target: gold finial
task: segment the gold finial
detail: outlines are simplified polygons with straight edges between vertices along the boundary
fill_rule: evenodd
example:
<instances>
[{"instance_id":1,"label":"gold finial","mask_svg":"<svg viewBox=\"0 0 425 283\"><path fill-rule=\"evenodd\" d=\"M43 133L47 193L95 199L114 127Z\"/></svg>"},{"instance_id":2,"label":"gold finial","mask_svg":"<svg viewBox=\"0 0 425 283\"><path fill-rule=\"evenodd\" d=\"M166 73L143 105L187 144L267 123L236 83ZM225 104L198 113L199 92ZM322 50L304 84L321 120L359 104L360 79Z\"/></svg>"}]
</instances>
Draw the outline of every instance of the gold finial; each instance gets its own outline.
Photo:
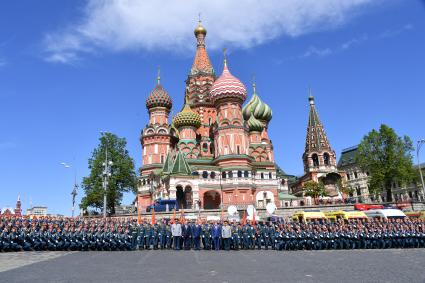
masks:
<instances>
[{"instance_id":1,"label":"gold finial","mask_svg":"<svg viewBox=\"0 0 425 283\"><path fill-rule=\"evenodd\" d=\"M227 66L227 55L226 57L227 53L227 48L224 48L223 51L224 62L224 66L228 67Z\"/></svg>"},{"instance_id":2,"label":"gold finial","mask_svg":"<svg viewBox=\"0 0 425 283\"><path fill-rule=\"evenodd\" d=\"M157 84L160 85L160 66L158 66L157 77Z\"/></svg>"},{"instance_id":3,"label":"gold finial","mask_svg":"<svg viewBox=\"0 0 425 283\"><path fill-rule=\"evenodd\" d=\"M198 15L198 22L201 23L202 22L201 19L201 12L199 12Z\"/></svg>"},{"instance_id":4,"label":"gold finial","mask_svg":"<svg viewBox=\"0 0 425 283\"><path fill-rule=\"evenodd\" d=\"M309 95L308 100L309 98L310 105L314 105L314 98L312 94L312 90L311 86L309 86L309 90L307 91L309 91Z\"/></svg>"},{"instance_id":5,"label":"gold finial","mask_svg":"<svg viewBox=\"0 0 425 283\"><path fill-rule=\"evenodd\" d=\"M256 80L255 73L252 78L252 82L253 90L254 94L256 94Z\"/></svg>"}]
</instances>

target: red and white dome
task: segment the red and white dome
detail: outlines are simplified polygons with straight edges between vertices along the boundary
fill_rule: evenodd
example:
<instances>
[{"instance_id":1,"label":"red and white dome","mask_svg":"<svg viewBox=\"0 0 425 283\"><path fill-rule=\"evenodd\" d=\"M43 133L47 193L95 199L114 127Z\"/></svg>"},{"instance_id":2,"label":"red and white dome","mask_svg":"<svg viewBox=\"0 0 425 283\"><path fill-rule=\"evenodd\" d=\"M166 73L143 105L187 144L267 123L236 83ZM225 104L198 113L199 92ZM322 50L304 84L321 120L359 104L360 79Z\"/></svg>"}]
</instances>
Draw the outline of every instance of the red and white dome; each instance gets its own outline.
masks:
<instances>
[{"instance_id":1,"label":"red and white dome","mask_svg":"<svg viewBox=\"0 0 425 283\"><path fill-rule=\"evenodd\" d=\"M241 81L232 75L228 69L225 61L223 71L221 75L213 84L210 90L210 98L214 104L219 101L223 99L235 98L241 101L241 105L244 102L247 96L247 91L245 87Z\"/></svg>"}]
</instances>

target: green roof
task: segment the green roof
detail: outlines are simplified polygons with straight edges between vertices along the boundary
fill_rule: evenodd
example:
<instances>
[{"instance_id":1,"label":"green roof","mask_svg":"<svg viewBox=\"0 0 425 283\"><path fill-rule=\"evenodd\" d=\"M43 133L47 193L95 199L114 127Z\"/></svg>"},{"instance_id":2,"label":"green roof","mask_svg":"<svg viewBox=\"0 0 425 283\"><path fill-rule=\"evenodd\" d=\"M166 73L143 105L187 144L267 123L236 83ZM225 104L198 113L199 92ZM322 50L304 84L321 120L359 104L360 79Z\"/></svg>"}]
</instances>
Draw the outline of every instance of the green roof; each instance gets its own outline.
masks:
<instances>
[{"instance_id":1,"label":"green roof","mask_svg":"<svg viewBox=\"0 0 425 283\"><path fill-rule=\"evenodd\" d=\"M184 156L180 150L178 150L177 155L172 168L171 174L186 175L191 175L192 171Z\"/></svg>"},{"instance_id":2,"label":"green roof","mask_svg":"<svg viewBox=\"0 0 425 283\"><path fill-rule=\"evenodd\" d=\"M358 146L352 146L354 147L347 148L342 151L341 156L338 163L337 167L341 167L355 164L356 155L357 155Z\"/></svg>"},{"instance_id":3,"label":"green roof","mask_svg":"<svg viewBox=\"0 0 425 283\"><path fill-rule=\"evenodd\" d=\"M170 151L167 155L164 165L162 169L163 172L166 173L170 173L172 170L173 165L172 162L172 157L169 155L171 154Z\"/></svg>"}]
</instances>

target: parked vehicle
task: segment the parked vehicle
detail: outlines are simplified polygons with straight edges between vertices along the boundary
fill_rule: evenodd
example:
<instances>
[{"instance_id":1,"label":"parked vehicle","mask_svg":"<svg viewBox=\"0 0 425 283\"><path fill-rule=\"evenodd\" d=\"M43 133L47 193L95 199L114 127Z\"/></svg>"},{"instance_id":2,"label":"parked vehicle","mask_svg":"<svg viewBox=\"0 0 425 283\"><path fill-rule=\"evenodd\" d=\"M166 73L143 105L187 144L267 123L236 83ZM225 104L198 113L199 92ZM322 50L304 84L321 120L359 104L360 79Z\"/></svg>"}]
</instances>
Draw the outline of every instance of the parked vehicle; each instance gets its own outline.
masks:
<instances>
[{"instance_id":1,"label":"parked vehicle","mask_svg":"<svg viewBox=\"0 0 425 283\"><path fill-rule=\"evenodd\" d=\"M177 212L179 209L179 208L177 200L173 199L167 200L160 200L162 199L158 200L153 204L147 207L145 211L150 212L154 207L155 212L159 212L172 211L175 209Z\"/></svg>"},{"instance_id":2,"label":"parked vehicle","mask_svg":"<svg viewBox=\"0 0 425 283\"><path fill-rule=\"evenodd\" d=\"M365 211L373 209L384 209L384 207L383 205L367 204L363 204L359 203L354 205L354 209L360 211Z\"/></svg>"},{"instance_id":3,"label":"parked vehicle","mask_svg":"<svg viewBox=\"0 0 425 283\"><path fill-rule=\"evenodd\" d=\"M364 212L368 217L369 218L373 218L392 219L398 218L400 219L405 218L407 217L405 213L400 210L396 209L378 209L374 210L368 210Z\"/></svg>"},{"instance_id":4,"label":"parked vehicle","mask_svg":"<svg viewBox=\"0 0 425 283\"><path fill-rule=\"evenodd\" d=\"M326 217L332 221L336 221L340 219L344 219L345 221L352 220L357 220L366 219L368 218L366 214L364 212L360 211L344 211L340 210L342 211L337 211L327 212L325 213Z\"/></svg>"},{"instance_id":5,"label":"parked vehicle","mask_svg":"<svg viewBox=\"0 0 425 283\"><path fill-rule=\"evenodd\" d=\"M297 211L292 217L292 218L294 221L303 222L320 221L322 221L326 220L326 217L324 213L319 211Z\"/></svg>"},{"instance_id":6,"label":"parked vehicle","mask_svg":"<svg viewBox=\"0 0 425 283\"><path fill-rule=\"evenodd\" d=\"M425 219L425 211L411 211L409 212L405 212L406 216L410 218L414 218Z\"/></svg>"}]
</instances>

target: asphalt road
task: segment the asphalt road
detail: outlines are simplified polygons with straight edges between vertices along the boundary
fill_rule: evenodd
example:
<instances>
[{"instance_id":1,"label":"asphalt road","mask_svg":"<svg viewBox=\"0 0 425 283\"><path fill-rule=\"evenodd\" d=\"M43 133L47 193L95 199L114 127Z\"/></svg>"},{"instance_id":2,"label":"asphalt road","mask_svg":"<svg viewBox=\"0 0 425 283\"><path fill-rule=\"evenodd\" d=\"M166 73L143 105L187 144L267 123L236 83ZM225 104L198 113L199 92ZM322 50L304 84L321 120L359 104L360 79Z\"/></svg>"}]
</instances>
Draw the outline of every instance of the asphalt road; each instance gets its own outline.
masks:
<instances>
[{"instance_id":1,"label":"asphalt road","mask_svg":"<svg viewBox=\"0 0 425 283\"><path fill-rule=\"evenodd\" d=\"M185 282L295 282L425 282L425 248L414 250L364 250L342 251L303 251L289 252L267 251L232 251L228 252L202 251L179 251L91 252L56 252L6 253L0 254L0 269L8 264L0 274L0 282L162 282ZM14 257L11 264L10 257Z\"/></svg>"}]
</instances>

